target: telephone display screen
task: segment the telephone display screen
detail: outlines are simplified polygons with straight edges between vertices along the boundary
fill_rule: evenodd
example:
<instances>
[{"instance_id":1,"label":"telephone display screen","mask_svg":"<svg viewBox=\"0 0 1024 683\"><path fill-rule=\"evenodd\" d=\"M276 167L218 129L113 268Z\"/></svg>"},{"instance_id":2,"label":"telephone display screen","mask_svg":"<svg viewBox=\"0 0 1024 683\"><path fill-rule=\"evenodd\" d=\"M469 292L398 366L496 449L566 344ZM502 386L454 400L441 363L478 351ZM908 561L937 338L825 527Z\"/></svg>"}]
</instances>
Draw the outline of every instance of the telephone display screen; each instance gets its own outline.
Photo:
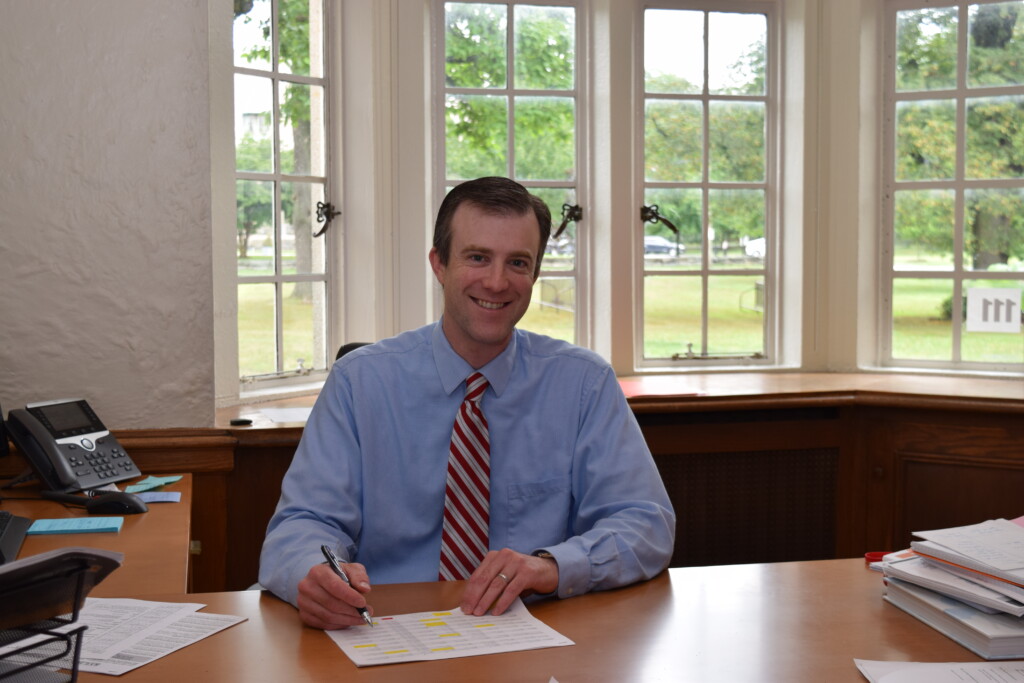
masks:
<instances>
[{"instance_id":1,"label":"telephone display screen","mask_svg":"<svg viewBox=\"0 0 1024 683\"><path fill-rule=\"evenodd\" d=\"M67 402L33 407L29 410L35 413L48 428L57 438L79 434L103 431L104 427L94 415L84 409L80 402Z\"/></svg>"}]
</instances>

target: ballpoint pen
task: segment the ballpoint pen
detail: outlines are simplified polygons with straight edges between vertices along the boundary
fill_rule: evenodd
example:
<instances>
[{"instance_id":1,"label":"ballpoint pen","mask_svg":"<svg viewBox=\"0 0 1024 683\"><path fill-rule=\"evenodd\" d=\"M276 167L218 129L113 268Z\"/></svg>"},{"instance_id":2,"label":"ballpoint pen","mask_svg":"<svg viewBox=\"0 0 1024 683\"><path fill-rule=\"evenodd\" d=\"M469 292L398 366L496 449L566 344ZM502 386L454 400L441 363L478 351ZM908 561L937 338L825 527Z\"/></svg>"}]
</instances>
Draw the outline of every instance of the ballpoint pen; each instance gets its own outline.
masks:
<instances>
[{"instance_id":1,"label":"ballpoint pen","mask_svg":"<svg viewBox=\"0 0 1024 683\"><path fill-rule=\"evenodd\" d=\"M350 579L342 568L338 559L330 548L326 545L321 545L321 550L332 570L347 584L351 586ZM368 611L365 607L356 608L368 625L373 626L373 622Z\"/></svg>"}]
</instances>

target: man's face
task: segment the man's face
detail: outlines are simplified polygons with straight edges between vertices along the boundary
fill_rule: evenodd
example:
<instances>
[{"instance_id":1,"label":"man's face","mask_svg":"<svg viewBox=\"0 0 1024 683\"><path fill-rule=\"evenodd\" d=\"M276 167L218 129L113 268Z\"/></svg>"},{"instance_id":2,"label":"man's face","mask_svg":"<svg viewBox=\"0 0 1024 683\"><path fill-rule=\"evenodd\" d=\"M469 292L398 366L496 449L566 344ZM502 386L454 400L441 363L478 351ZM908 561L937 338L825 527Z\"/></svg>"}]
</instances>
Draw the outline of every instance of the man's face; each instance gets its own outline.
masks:
<instances>
[{"instance_id":1,"label":"man's face","mask_svg":"<svg viewBox=\"0 0 1024 683\"><path fill-rule=\"evenodd\" d=\"M452 238L448 264L442 264L435 248L430 253L431 266L444 291L443 331L454 350L475 368L481 367L498 355L509 342L515 325L527 311L535 278L533 272L539 255L540 229L532 210L520 216L489 215L474 204L467 202L458 207L452 219Z\"/></svg>"}]
</instances>

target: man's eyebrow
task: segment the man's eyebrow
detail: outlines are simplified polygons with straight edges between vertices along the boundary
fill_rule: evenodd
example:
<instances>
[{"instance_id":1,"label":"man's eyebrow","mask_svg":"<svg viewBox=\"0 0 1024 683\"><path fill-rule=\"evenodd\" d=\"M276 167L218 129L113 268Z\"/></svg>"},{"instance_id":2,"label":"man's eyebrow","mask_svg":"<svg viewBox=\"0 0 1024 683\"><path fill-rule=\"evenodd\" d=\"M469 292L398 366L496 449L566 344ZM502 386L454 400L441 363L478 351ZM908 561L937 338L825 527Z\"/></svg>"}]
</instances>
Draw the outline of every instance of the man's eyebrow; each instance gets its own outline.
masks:
<instances>
[{"instance_id":1,"label":"man's eyebrow","mask_svg":"<svg viewBox=\"0 0 1024 683\"><path fill-rule=\"evenodd\" d=\"M489 255L493 255L495 253L493 249L477 245L469 244L462 248L460 252L464 254L469 253L481 253ZM516 258L531 260L531 261L535 258L532 252L526 250L509 253L509 258Z\"/></svg>"}]
</instances>

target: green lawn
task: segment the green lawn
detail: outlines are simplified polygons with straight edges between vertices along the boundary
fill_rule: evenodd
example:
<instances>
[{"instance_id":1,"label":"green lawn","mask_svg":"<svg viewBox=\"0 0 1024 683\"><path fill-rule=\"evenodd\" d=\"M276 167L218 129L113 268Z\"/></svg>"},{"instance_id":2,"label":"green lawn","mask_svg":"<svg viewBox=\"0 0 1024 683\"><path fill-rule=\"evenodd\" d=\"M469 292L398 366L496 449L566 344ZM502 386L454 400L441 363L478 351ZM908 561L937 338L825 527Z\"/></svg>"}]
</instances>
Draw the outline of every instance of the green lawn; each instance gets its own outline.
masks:
<instances>
[{"instance_id":1,"label":"green lawn","mask_svg":"<svg viewBox=\"0 0 1024 683\"><path fill-rule=\"evenodd\" d=\"M949 320L940 319L942 302L952 294L952 281L947 279L898 279L894 288L893 357L897 359L948 361L952 359L952 328ZM700 295L698 278L651 276L645 279L644 354L646 358L666 358L687 352L690 343L694 353L700 353ZM761 277L753 276L712 276L710 292L709 354L749 354L763 351L763 314L756 309L755 284ZM272 373L276 368L273 323L273 287L264 283L239 286L239 354L241 375ZM574 339L575 297L570 278L547 278L536 286L530 309L520 324L522 328L570 341ZM963 331L962 360L995 363L1024 363L1024 334L969 333ZM293 369L299 356L305 359L308 368L313 355L311 303L286 298L287 313L284 334L284 369ZM1021 286L1020 281L987 282L986 287Z\"/></svg>"}]
</instances>

